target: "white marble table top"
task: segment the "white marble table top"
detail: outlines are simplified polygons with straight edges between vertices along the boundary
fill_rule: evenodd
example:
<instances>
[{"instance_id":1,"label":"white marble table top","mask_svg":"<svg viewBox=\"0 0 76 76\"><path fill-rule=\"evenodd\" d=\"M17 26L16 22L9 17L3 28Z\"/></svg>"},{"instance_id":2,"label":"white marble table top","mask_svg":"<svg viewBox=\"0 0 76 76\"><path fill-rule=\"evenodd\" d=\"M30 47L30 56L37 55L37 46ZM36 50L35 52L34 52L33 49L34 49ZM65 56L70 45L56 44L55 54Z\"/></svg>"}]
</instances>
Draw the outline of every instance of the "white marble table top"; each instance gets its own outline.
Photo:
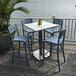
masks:
<instances>
[{"instance_id":1,"label":"white marble table top","mask_svg":"<svg viewBox=\"0 0 76 76\"><path fill-rule=\"evenodd\" d=\"M38 22L36 22L25 24L24 25L29 28L35 30L33 31L38 31L43 30L48 28L57 27L58 25L59 24L55 24L48 22L42 21L42 25L38 25Z\"/></svg>"}]
</instances>

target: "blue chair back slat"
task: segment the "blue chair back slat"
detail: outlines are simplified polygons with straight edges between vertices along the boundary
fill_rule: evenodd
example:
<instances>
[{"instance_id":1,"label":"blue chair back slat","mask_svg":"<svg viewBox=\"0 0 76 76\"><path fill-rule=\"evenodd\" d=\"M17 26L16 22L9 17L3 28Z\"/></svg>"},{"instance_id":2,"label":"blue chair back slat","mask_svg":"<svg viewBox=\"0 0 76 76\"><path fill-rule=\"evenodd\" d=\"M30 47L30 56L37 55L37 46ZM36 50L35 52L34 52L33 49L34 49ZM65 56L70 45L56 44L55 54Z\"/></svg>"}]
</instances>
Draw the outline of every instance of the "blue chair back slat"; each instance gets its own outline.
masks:
<instances>
[{"instance_id":1,"label":"blue chair back slat","mask_svg":"<svg viewBox=\"0 0 76 76\"><path fill-rule=\"evenodd\" d=\"M26 19L24 19L22 20L23 24L25 24L32 23L32 19L30 18Z\"/></svg>"},{"instance_id":2,"label":"blue chair back slat","mask_svg":"<svg viewBox=\"0 0 76 76\"><path fill-rule=\"evenodd\" d=\"M10 26L9 25L8 29L10 33L12 33L17 30L17 26L18 25L14 24Z\"/></svg>"},{"instance_id":3,"label":"blue chair back slat","mask_svg":"<svg viewBox=\"0 0 76 76\"><path fill-rule=\"evenodd\" d=\"M34 21L30 18L25 19L21 20L22 26L23 34L24 36L24 24L32 23Z\"/></svg>"},{"instance_id":4,"label":"blue chair back slat","mask_svg":"<svg viewBox=\"0 0 76 76\"><path fill-rule=\"evenodd\" d=\"M12 52L13 50L12 55L12 63L14 63L14 56L19 57L26 58L26 62L28 66L29 65L28 62L27 55L26 42L28 42L28 48L30 53L30 46L28 40L29 42L29 36L19 36L19 32L18 29L17 24L12 24L14 25L10 25L8 28L9 33L11 38L12 46ZM25 56L21 56L20 54L20 50L21 46L20 47L20 42L23 42L24 44L25 52ZM18 50L18 54L15 55L14 52L15 54L14 42L18 42L19 43L18 47L19 45ZM31 43L31 48L32 48L32 44ZM16 36L14 35L17 34ZM32 50L32 49L31 49L31 50Z\"/></svg>"},{"instance_id":5,"label":"blue chair back slat","mask_svg":"<svg viewBox=\"0 0 76 76\"><path fill-rule=\"evenodd\" d=\"M12 40L13 38L12 33L16 31L17 31L18 36L19 34L19 30L18 32L17 24L12 24L14 25L10 25L8 28L9 33L11 37Z\"/></svg>"},{"instance_id":6,"label":"blue chair back slat","mask_svg":"<svg viewBox=\"0 0 76 76\"><path fill-rule=\"evenodd\" d=\"M60 26L60 31L62 29L63 21L62 19L53 19L53 23L55 24L59 24Z\"/></svg>"}]
</instances>

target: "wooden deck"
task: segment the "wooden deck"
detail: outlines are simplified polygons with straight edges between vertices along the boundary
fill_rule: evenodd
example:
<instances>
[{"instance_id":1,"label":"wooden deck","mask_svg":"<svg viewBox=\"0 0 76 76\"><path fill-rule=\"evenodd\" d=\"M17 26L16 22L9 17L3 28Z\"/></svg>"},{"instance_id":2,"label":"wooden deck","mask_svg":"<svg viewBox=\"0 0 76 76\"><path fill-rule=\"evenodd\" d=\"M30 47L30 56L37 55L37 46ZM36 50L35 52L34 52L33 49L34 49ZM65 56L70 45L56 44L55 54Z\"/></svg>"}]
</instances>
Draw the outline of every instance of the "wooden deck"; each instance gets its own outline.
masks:
<instances>
[{"instance_id":1,"label":"wooden deck","mask_svg":"<svg viewBox=\"0 0 76 76\"><path fill-rule=\"evenodd\" d=\"M31 56L28 56L30 66L28 68L26 65L25 59L19 58L15 58L15 61L13 65L11 63L11 51L10 51L7 53L3 55L0 55L0 76L76 76L76 43L72 42L65 42L65 49L66 63L63 63L63 60L62 53L60 53L60 58L61 68L61 72L58 72L58 70L57 63L55 62L49 61L45 61L44 65L42 67L41 63L42 62L35 59L35 58L30 55ZM38 44L34 44L33 46L33 50L37 49L38 48ZM55 58L56 57L55 53L57 52L53 51L52 58ZM21 53L23 56L24 52L24 49L21 49Z\"/></svg>"}]
</instances>

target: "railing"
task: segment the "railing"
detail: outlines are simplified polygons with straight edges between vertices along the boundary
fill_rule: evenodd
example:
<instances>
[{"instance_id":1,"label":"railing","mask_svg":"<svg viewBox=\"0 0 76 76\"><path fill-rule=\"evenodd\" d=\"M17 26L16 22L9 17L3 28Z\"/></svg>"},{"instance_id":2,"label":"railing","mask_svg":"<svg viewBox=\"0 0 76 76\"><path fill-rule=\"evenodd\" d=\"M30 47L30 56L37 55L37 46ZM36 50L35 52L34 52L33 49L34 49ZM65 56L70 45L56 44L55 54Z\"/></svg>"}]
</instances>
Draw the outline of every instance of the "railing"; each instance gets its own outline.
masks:
<instances>
[{"instance_id":1,"label":"railing","mask_svg":"<svg viewBox=\"0 0 76 76\"><path fill-rule=\"evenodd\" d=\"M65 40L68 41L76 41L76 19L63 19L63 29L66 28L66 33ZM24 18L11 18L10 20L10 24L18 24L19 28L18 26L20 34L21 35L22 35L22 31L21 20L25 18L28 18L30 17L28 17L24 17ZM40 18L45 21L52 22L52 18L42 17ZM33 22L38 21L38 19L41 17L31 17L29 18L32 18L33 20ZM48 36L50 35L46 33L46 36ZM34 34L37 35L37 32ZM57 27L57 29L58 29L58 28ZM37 36L36 35L36 37L37 37Z\"/></svg>"}]
</instances>

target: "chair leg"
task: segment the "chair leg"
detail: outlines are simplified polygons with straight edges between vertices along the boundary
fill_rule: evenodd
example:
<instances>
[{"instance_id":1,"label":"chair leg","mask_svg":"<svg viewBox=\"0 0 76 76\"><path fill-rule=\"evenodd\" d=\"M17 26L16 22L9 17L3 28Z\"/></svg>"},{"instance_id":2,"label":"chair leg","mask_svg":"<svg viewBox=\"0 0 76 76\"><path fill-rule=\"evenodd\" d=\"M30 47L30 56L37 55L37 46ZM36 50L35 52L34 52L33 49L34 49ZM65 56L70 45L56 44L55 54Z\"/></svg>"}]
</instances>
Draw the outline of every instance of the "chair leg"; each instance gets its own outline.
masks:
<instances>
[{"instance_id":1,"label":"chair leg","mask_svg":"<svg viewBox=\"0 0 76 76\"><path fill-rule=\"evenodd\" d=\"M28 46L29 54L30 56L31 49L30 48L30 44L28 40Z\"/></svg>"},{"instance_id":2,"label":"chair leg","mask_svg":"<svg viewBox=\"0 0 76 76\"><path fill-rule=\"evenodd\" d=\"M25 53L26 61L27 67L29 65L28 62L27 55L26 44L27 43L23 43L25 44Z\"/></svg>"},{"instance_id":3,"label":"chair leg","mask_svg":"<svg viewBox=\"0 0 76 76\"><path fill-rule=\"evenodd\" d=\"M20 55L20 41L19 44L18 55Z\"/></svg>"},{"instance_id":4,"label":"chair leg","mask_svg":"<svg viewBox=\"0 0 76 76\"><path fill-rule=\"evenodd\" d=\"M31 38L31 52L33 56L32 45L32 36Z\"/></svg>"},{"instance_id":5,"label":"chair leg","mask_svg":"<svg viewBox=\"0 0 76 76\"><path fill-rule=\"evenodd\" d=\"M30 55L30 50L29 46L30 44L28 39L28 45L29 53ZM29 34L28 32L28 35L30 38Z\"/></svg>"},{"instance_id":6,"label":"chair leg","mask_svg":"<svg viewBox=\"0 0 76 76\"><path fill-rule=\"evenodd\" d=\"M64 45L62 47L62 51L64 60L64 64L66 62L65 58L64 49Z\"/></svg>"},{"instance_id":7,"label":"chair leg","mask_svg":"<svg viewBox=\"0 0 76 76\"><path fill-rule=\"evenodd\" d=\"M33 40L34 38L34 33L32 33L33 35Z\"/></svg>"},{"instance_id":8,"label":"chair leg","mask_svg":"<svg viewBox=\"0 0 76 76\"><path fill-rule=\"evenodd\" d=\"M50 45L50 55L51 57L52 49L52 42Z\"/></svg>"},{"instance_id":9,"label":"chair leg","mask_svg":"<svg viewBox=\"0 0 76 76\"><path fill-rule=\"evenodd\" d=\"M45 50L44 52L45 48L45 42L43 42L43 55L42 66L44 63L44 59L45 57L44 58L45 54Z\"/></svg>"},{"instance_id":10,"label":"chair leg","mask_svg":"<svg viewBox=\"0 0 76 76\"><path fill-rule=\"evenodd\" d=\"M13 50L12 55L12 65L14 62L14 44L12 44L12 52Z\"/></svg>"},{"instance_id":11,"label":"chair leg","mask_svg":"<svg viewBox=\"0 0 76 76\"><path fill-rule=\"evenodd\" d=\"M28 47L29 45L29 39L28 41ZM29 37L29 32L28 35Z\"/></svg>"},{"instance_id":12,"label":"chair leg","mask_svg":"<svg viewBox=\"0 0 76 76\"><path fill-rule=\"evenodd\" d=\"M57 48L57 60L58 64L59 72L61 71L60 67L59 56L59 48Z\"/></svg>"},{"instance_id":13,"label":"chair leg","mask_svg":"<svg viewBox=\"0 0 76 76\"><path fill-rule=\"evenodd\" d=\"M32 41L34 44L34 34L33 32L31 38L32 36Z\"/></svg>"}]
</instances>

